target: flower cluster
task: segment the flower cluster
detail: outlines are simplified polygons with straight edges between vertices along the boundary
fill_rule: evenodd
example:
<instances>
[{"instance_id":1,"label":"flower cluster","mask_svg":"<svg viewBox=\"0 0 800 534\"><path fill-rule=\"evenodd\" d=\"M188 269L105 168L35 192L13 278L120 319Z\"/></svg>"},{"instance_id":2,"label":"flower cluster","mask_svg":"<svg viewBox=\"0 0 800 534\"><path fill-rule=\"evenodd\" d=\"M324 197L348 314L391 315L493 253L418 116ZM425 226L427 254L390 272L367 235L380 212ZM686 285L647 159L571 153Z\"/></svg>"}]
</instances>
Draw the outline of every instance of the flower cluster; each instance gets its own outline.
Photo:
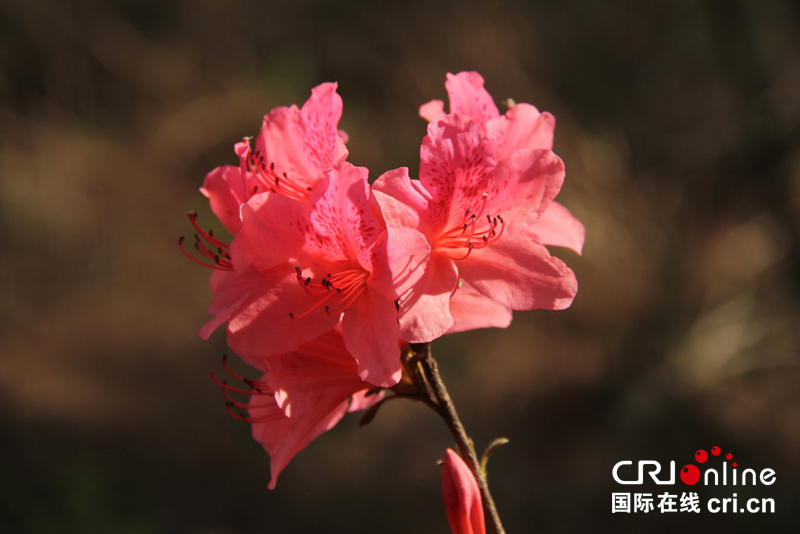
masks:
<instances>
[{"instance_id":1,"label":"flower cluster","mask_svg":"<svg viewBox=\"0 0 800 534\"><path fill-rule=\"evenodd\" d=\"M509 325L513 310L564 309L570 305L578 289L574 274L562 261L550 255L545 245L565 246L580 253L584 239L583 225L554 200L564 181L564 163L551 151L555 118L527 104L514 104L501 116L478 73L464 72L446 77L451 113L445 113L443 101L433 101L420 107L420 115L430 123L421 147L420 177L412 179L406 167L386 172L370 186L367 169L348 163L347 135L337 128L343 105L333 83L318 85L303 107L278 107L265 116L259 136L236 144L239 166L221 166L208 174L201 190L224 226L235 236L230 245L202 230L191 216L197 231L195 249L213 269L211 319L199 332L204 339L225 323L229 347L265 375L259 380L240 379L243 385L235 387L219 380L234 415L252 423L253 435L271 455L272 486L291 458L350 411L363 409L381 399L380 389L393 387L402 378L401 344L425 343L451 332Z\"/></svg>"}]
</instances>

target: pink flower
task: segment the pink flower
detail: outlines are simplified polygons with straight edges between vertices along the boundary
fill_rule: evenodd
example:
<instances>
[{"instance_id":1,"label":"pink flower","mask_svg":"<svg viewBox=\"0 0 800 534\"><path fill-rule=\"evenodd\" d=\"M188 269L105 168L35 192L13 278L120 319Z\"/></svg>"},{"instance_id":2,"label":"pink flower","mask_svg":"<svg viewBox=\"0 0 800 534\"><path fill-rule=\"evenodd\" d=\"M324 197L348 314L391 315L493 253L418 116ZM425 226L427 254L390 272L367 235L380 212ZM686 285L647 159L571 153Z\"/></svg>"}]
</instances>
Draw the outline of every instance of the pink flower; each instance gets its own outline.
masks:
<instances>
[{"instance_id":1,"label":"pink flower","mask_svg":"<svg viewBox=\"0 0 800 534\"><path fill-rule=\"evenodd\" d=\"M563 162L547 148L519 148L498 162L495 146L480 123L464 115L452 114L429 124L421 149L420 180L411 180L405 167L387 172L376 181L373 187L389 227L415 228L425 234L431 247L431 255L421 279L400 300L400 336L408 342L428 342L453 328L464 329L486 326L506 326L510 320L510 309L564 309L570 305L577 291L577 283L573 272L560 260L550 256L545 244L568 246L580 252L583 242L584 228L567 210L552 202L564 182ZM461 326L454 326L450 299L461 283L468 283L471 304L477 312L460 320ZM487 118L486 105L477 106ZM488 299L507 309L488 305Z\"/></svg>"},{"instance_id":2,"label":"pink flower","mask_svg":"<svg viewBox=\"0 0 800 534\"><path fill-rule=\"evenodd\" d=\"M240 233L230 246L230 260L212 276L213 300L209 311L216 316L201 329L200 336L206 339L214 329L226 322L229 346L248 361L292 351L328 331L341 321L345 346L358 363L358 375L375 386L389 387L399 381L401 370L396 300L421 277L431 249L424 236L410 228L386 228L377 203L367 182L367 170L342 162L336 166L316 188L308 204L283 195L261 194L253 197L241 208L242 222Z\"/></svg>"},{"instance_id":3,"label":"pink flower","mask_svg":"<svg viewBox=\"0 0 800 534\"><path fill-rule=\"evenodd\" d=\"M293 352L267 358L259 362L259 367L267 371L260 380L255 381L242 378L228 370L235 377L243 381L247 389L233 387L215 378L228 399L229 412L235 417L252 423L253 438L261 443L271 458L271 481L268 488L274 489L278 476L292 458L318 436L336 425L346 413L368 408L382 398L382 394L367 395L372 386L358 379L355 361L345 348L341 332L335 329L301 346ZM232 392L251 396L249 403L243 403L233 399ZM237 408L249 412L246 416L235 412Z\"/></svg>"},{"instance_id":4,"label":"pink flower","mask_svg":"<svg viewBox=\"0 0 800 534\"><path fill-rule=\"evenodd\" d=\"M521 149L552 149L555 124L555 117L548 112L540 113L536 107L526 103L512 104L504 115L500 114L491 96L484 87L484 79L476 72L461 72L455 75L448 73L445 85L450 99L450 113L457 113L468 117L481 124L494 148L494 158L499 161L504 159ZM569 248L581 253L585 234L582 224L569 213L563 206L554 201L550 205L553 212L537 223L541 226L548 225L547 234L549 238L559 241L546 243ZM444 118L444 103L439 100L434 100L420 107L420 115L431 122Z\"/></svg>"},{"instance_id":5,"label":"pink flower","mask_svg":"<svg viewBox=\"0 0 800 534\"><path fill-rule=\"evenodd\" d=\"M484 87L484 80L477 72L461 72L455 75L448 73L445 85L450 99L450 112L467 116L481 125L494 148L494 156L497 162L507 158L519 149L552 149L555 119L549 112L540 113L536 107L526 103L512 104L504 115L500 114L491 96ZM566 247L581 252L585 236L583 225L570 214L568 210L554 200L536 223L540 243ZM444 118L444 103L439 100L434 100L420 107L420 115L431 122Z\"/></svg>"},{"instance_id":6,"label":"pink flower","mask_svg":"<svg viewBox=\"0 0 800 534\"><path fill-rule=\"evenodd\" d=\"M477 483L472 473L459 455L451 449L447 449L442 472L442 487L445 509L451 529L454 534L485 534L484 514L481 496Z\"/></svg>"},{"instance_id":7,"label":"pink flower","mask_svg":"<svg viewBox=\"0 0 800 534\"><path fill-rule=\"evenodd\" d=\"M312 95L302 107L277 107L264 117L262 127L252 149L248 140L236 144L235 150L240 159L239 167L229 165L216 168L206 176L201 192L209 198L212 209L230 232L236 234L240 228L239 207L254 195L263 192L279 193L302 201L307 201L313 189L323 178L325 173L347 157L348 152L344 144L347 135L337 130L338 122L342 113L342 102L335 83L324 83L312 89Z\"/></svg>"}]
</instances>

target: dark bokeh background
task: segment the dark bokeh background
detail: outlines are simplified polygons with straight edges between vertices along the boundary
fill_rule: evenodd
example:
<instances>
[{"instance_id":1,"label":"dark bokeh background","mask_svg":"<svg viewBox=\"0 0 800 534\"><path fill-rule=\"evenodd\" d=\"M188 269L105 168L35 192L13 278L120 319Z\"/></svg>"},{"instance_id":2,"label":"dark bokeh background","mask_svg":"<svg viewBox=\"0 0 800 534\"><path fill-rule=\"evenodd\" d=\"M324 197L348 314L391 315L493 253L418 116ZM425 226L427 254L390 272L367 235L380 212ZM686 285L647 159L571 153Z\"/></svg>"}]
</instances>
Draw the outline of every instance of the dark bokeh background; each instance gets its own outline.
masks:
<instances>
[{"instance_id":1,"label":"dark bokeh background","mask_svg":"<svg viewBox=\"0 0 800 534\"><path fill-rule=\"evenodd\" d=\"M198 187L210 168L236 161L231 145L258 130L262 115L276 105L302 104L315 84L338 80L352 163L368 166L372 177L397 166L418 167L418 145L426 129L417 106L444 95L445 72L481 71L494 98L532 103L558 117L555 151L566 161L568 178L560 198L588 227L585 255L556 251L577 273L581 288L571 310L518 312L510 329L460 334L433 345L462 416L480 448L500 434L512 440L491 459L491 482L508 532L797 532L800 519L800 6L788 0L564 1L437 2L156 0L5 0L0 6L0 531L17 533L447 533L436 463L451 442L443 425L421 404L391 403L364 430L352 415L297 456L270 493L268 458L243 424L227 417L218 390L206 376L226 349L221 333L204 343L195 336L210 298L206 271L182 258L175 238L190 230L184 212L197 209L208 226L213 220ZM775 468L778 483L751 493L777 499L775 515L611 515L612 466L621 459L687 463L697 449L716 445L732 453L742 467Z\"/></svg>"}]
</instances>

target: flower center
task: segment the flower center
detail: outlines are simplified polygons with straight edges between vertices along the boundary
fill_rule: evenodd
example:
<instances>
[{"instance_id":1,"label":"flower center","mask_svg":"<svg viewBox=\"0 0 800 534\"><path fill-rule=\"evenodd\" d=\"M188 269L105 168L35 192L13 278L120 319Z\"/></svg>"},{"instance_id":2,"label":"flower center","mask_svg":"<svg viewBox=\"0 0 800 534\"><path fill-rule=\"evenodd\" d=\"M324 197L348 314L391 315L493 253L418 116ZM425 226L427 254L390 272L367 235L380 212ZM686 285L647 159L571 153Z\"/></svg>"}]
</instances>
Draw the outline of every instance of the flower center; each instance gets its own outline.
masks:
<instances>
[{"instance_id":1,"label":"flower center","mask_svg":"<svg viewBox=\"0 0 800 534\"><path fill-rule=\"evenodd\" d=\"M194 234L195 243L193 248L205 259L199 259L190 254L183 246L184 236L180 237L178 243L180 250L192 261L202 266L219 270L233 270L233 265L232 263L228 244L214 237L212 230L205 231L197 224L197 213L193 212L189 212L188 216L197 233ZM214 263L208 263L209 260Z\"/></svg>"},{"instance_id":2,"label":"flower center","mask_svg":"<svg viewBox=\"0 0 800 534\"><path fill-rule=\"evenodd\" d=\"M264 191L268 191L281 194L305 202L309 198L312 188L308 186L304 186L291 178L287 173L276 170L274 161L268 162L257 148L254 152L249 150L245 158L246 170L260 182ZM258 185L253 187L252 191L248 191L248 198L261 191Z\"/></svg>"},{"instance_id":3,"label":"flower center","mask_svg":"<svg viewBox=\"0 0 800 534\"><path fill-rule=\"evenodd\" d=\"M314 282L311 277L304 277L301 268L298 264L295 268L298 282L317 302L310 308L299 315L289 314L292 319L299 319L324 304L326 313L330 315L338 315L351 305L366 288L366 282L369 277L369 273L363 269L350 269L341 271L335 274L328 273L320 282Z\"/></svg>"},{"instance_id":4,"label":"flower center","mask_svg":"<svg viewBox=\"0 0 800 534\"><path fill-rule=\"evenodd\" d=\"M505 222L502 216L498 214L493 216L484 213L488 194L483 193L481 206L477 213L471 208L467 208L463 217L463 221L440 234L436 243L438 249L444 249L445 254L453 259L458 260L466 259L474 249L483 248L496 241L502 236L505 226ZM466 253L461 252L463 248L467 249Z\"/></svg>"}]
</instances>

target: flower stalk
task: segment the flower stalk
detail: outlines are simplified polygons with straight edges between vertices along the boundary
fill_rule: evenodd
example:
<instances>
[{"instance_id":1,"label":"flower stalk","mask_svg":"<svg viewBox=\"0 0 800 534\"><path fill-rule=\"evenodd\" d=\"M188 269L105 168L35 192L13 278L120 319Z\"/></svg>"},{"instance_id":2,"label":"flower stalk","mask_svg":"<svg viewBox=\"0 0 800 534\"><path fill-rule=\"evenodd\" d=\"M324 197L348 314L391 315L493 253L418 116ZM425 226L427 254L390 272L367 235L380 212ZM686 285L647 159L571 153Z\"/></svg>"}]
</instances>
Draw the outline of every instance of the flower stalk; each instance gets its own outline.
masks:
<instances>
[{"instance_id":1,"label":"flower stalk","mask_svg":"<svg viewBox=\"0 0 800 534\"><path fill-rule=\"evenodd\" d=\"M492 534L505 534L497 509L490 492L486 475L477 456L473 442L466 432L439 372L437 363L431 353L430 343L411 344L411 363L418 366L419 373L414 373L420 389L428 391L436 405L435 411L440 415L451 432L459 452L478 482L484 506L484 510L488 512L488 519L489 529ZM419 380L425 381L420 385Z\"/></svg>"}]
</instances>

